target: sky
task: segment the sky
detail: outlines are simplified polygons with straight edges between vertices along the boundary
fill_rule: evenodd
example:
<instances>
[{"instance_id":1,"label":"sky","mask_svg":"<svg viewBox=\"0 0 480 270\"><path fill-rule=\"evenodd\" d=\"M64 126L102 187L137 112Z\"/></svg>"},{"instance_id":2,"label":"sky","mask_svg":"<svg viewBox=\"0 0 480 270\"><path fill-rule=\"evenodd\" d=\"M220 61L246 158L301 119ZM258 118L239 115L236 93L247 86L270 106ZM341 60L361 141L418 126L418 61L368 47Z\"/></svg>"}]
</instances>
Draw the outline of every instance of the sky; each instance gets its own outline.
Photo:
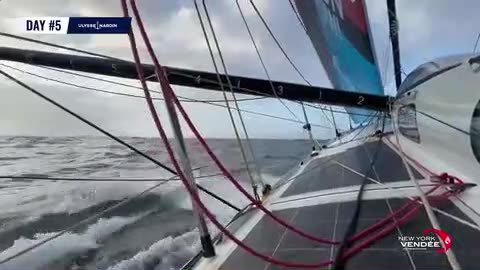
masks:
<instances>
[{"instance_id":1,"label":"sky","mask_svg":"<svg viewBox=\"0 0 480 270\"><path fill-rule=\"evenodd\" d=\"M444 55L472 52L478 33L480 0L403 0L397 2L402 67L406 74L424 62ZM160 62L164 65L210 71L215 71L191 0L137 0L139 9ZM2 70L11 74L88 119L116 135L155 137L157 134L144 100L82 90L37 78L0 66ZM0 79L0 135L80 136L101 134L6 79ZM287 0L255 0L256 4L284 48L307 79L315 85L331 86L313 47L294 14ZM266 78L233 0L211 0L207 2L229 73L249 77ZM61 17L80 16L100 17L105 16L122 16L120 1L114 0L97 1L93 0L0 0L0 31L9 32L5 19L33 16L57 16ZM271 77L275 80L302 83L301 79L294 71L278 49L247 0L239 0L257 42ZM375 0L366 0L382 80L387 94L394 95L394 83L392 61L388 44L388 22L385 1ZM128 59L132 58L127 35L34 35L33 38ZM204 137L232 138L234 134L226 109L205 104L189 103L184 105ZM244 113L243 115L250 137L259 138L286 138L297 139L308 138L301 124ZM17 63L0 61L5 64L52 78L110 91L142 95L141 91L59 73ZM277 99L240 102L240 108L287 118L294 118ZM332 137L334 133L321 111L307 108L307 113L311 122L323 127L313 126L313 132L316 138L323 139ZM203 99L223 99L222 95L216 92L173 86L178 95ZM61 52L52 48L0 36L0 46ZM169 126L164 104L160 101L155 105L165 126ZM298 118L303 119L303 114L299 105L291 102L285 102ZM348 128L348 118L342 114L334 114L340 128ZM142 42L137 42L144 63L151 63ZM134 80L109 78L119 82L140 85ZM192 137L191 132L184 126L185 136ZM159 91L159 85L151 83L150 88ZM133 26L138 40L139 36L135 22Z\"/></svg>"}]
</instances>

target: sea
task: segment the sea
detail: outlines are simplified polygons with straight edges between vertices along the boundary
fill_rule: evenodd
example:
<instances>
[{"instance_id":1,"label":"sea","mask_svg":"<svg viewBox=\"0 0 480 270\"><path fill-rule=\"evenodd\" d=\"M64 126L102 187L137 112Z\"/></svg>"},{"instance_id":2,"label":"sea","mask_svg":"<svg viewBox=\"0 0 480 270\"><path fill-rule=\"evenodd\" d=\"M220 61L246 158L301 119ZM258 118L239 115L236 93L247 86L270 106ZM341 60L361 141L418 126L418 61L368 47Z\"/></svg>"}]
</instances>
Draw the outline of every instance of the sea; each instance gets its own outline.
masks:
<instances>
[{"instance_id":1,"label":"sea","mask_svg":"<svg viewBox=\"0 0 480 270\"><path fill-rule=\"evenodd\" d=\"M178 269L199 251L199 239L192 213L191 201L180 181L169 181L140 196L136 196L159 183L158 180L173 177L170 173L118 143L103 137L58 137L2 136L0 143L0 260L8 257L45 240L127 198L137 197L118 208L107 212L16 258L0 266L0 269L100 269L116 269L160 270ZM249 162L249 167L258 169L260 177L267 183L274 184L279 178L297 165L311 150L310 142L304 140L252 139L252 144L257 163ZM218 169L197 141L187 138L186 143L197 183L224 198L239 208L248 204L247 200L220 174ZM250 181L236 139L208 139L207 142L222 162L247 190L251 190ZM161 141L156 138L129 137L122 139L158 161L172 167ZM232 218L236 211L201 192L201 198L221 222L226 223ZM75 181L79 178L93 179L98 181ZM66 178L65 180L35 179L42 178ZM217 234L216 229L209 225L212 234ZM153 181L136 181L146 179Z\"/></svg>"}]
</instances>

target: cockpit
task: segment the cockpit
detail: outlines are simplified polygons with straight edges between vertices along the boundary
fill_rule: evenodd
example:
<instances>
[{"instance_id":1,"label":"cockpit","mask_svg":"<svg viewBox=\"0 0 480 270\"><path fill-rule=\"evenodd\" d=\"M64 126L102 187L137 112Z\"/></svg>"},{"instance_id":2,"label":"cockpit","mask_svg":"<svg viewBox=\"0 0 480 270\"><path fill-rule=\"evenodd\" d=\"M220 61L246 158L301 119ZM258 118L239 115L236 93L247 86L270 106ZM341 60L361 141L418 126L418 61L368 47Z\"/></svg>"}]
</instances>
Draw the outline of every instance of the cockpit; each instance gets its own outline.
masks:
<instances>
[{"instance_id":1,"label":"cockpit","mask_svg":"<svg viewBox=\"0 0 480 270\"><path fill-rule=\"evenodd\" d=\"M463 61L470 58L475 55L469 54L463 54L459 55L455 55L441 58L435 60L421 65L411 72L405 79L400 86L398 90L397 95L401 95L407 91L412 89L426 81L438 75L461 65Z\"/></svg>"}]
</instances>

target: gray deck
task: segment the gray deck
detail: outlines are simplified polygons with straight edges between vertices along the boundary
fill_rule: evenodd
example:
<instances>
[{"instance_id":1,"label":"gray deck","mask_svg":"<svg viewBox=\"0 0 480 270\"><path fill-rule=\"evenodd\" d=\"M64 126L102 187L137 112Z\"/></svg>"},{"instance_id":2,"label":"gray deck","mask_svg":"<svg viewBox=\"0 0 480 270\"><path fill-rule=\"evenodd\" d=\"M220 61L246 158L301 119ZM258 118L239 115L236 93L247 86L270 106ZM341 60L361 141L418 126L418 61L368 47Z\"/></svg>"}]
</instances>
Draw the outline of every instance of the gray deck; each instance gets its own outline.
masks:
<instances>
[{"instance_id":1,"label":"gray deck","mask_svg":"<svg viewBox=\"0 0 480 270\"><path fill-rule=\"evenodd\" d=\"M390 234L356 255L348 261L347 269L367 270L404 269L451 269L444 254L428 251L416 251L410 250L411 260L398 241L399 231L404 235L421 236L424 229L431 227L424 210L420 209L413 218ZM266 255L272 256L280 260L304 263L316 263L335 259L336 248L328 245L318 244L305 239L277 224L265 215L247 236L243 242ZM275 214L300 229L315 236L337 240L342 239L354 207L354 202L341 202L275 211ZM312 171L298 179L288 188L283 197L307 192L360 184L362 177L328 161L331 157L326 157L308 165ZM476 254L480 254L480 232L442 215L437 215L442 228L453 237L453 249L463 269L478 269ZM373 172L371 177L383 182L404 181L409 179L399 157L385 145L382 145L375 166L378 177ZM383 218L402 205L407 199L364 200L358 231ZM237 247L219 269L230 270L261 269L265 270L278 269L291 269L268 264ZM335 159L362 173L368 168L370 157L372 157L377 145L376 142L354 148L332 157ZM471 220L449 201L434 202L435 206L466 220Z\"/></svg>"},{"instance_id":2,"label":"gray deck","mask_svg":"<svg viewBox=\"0 0 480 270\"><path fill-rule=\"evenodd\" d=\"M369 169L370 162L378 149L378 153L375 162L374 170L368 176L383 183L409 180L408 174L404 167L400 157L384 143L372 142L348 150L342 153L327 157L315 160L307 165L302 175L295 180L282 196L284 197L309 192L341 187L357 185L361 184L363 178L360 176L332 162L334 160L346 165L351 168L363 174ZM415 169L414 173L417 178L423 178Z\"/></svg>"},{"instance_id":3,"label":"gray deck","mask_svg":"<svg viewBox=\"0 0 480 270\"><path fill-rule=\"evenodd\" d=\"M334 259L336 249L309 241L289 231L274 222L268 217L264 217L260 222L250 233L244 241L248 245L263 253L285 261L291 261L309 263L314 263ZM302 230L313 235L337 240L342 238L352 213L353 202L313 206L279 211L275 214L287 220L292 224ZM395 231L368 248L363 250L348 261L347 269L367 269L372 270L399 269L415 269L408 257L407 251L403 250L398 240L399 232ZM463 269L478 269L477 257L480 252L480 248L477 244L480 239L479 232L442 215L437 215L443 230L447 231L453 238L453 249ZM248 254L238 247L220 269L226 270L263 269L291 269L268 264ZM444 255L431 251L410 251L416 269L451 269ZM359 225L359 231L390 213L386 200L365 201ZM421 236L424 229L431 227L424 210L420 209L414 217L399 228L404 235ZM450 202L441 202L437 207L467 220L470 220ZM402 199L390 199L388 201L394 210L406 201Z\"/></svg>"}]
</instances>

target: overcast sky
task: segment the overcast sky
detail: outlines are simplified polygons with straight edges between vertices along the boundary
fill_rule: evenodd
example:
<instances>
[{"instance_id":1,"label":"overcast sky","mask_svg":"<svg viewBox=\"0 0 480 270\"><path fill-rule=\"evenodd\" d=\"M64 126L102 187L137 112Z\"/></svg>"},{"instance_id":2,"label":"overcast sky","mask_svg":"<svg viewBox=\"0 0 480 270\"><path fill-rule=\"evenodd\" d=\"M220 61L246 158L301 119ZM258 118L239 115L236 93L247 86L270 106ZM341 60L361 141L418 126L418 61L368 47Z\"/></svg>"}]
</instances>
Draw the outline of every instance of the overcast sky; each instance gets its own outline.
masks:
<instances>
[{"instance_id":1,"label":"overcast sky","mask_svg":"<svg viewBox=\"0 0 480 270\"><path fill-rule=\"evenodd\" d=\"M396 3L400 25L401 56L403 68L407 73L420 64L442 55L472 52L478 32L480 0L403 0ZM165 65L213 71L213 66L200 29L192 0L141 0L138 5L160 62ZM143 100L87 91L36 78L6 68L0 67L85 117L117 135L134 136L157 136L156 132ZM0 135L98 135L95 131L18 86L4 79L0 79ZM316 85L331 86L313 48L291 9L288 0L255 0L258 6L283 46L308 80ZM263 78L265 77L233 0L209 0L208 4L215 27L230 73L239 75ZM119 0L96 1L56 0L0 0L0 31L9 32L4 19L29 16L122 16ZM272 78L281 81L302 82L275 45L251 7L246 0L240 0ZM93 51L132 60L127 35L35 35L34 38ZM386 55L388 43L386 1L368 0L367 4L381 71L384 81L386 92L393 94L394 80L392 74L391 60ZM226 110L206 104L185 104L186 108L204 135L208 137L232 137L233 133ZM273 138L306 138L302 125L244 113L247 127L252 137ZM136 90L53 72L16 63L1 62L49 77L101 89L126 93L142 94ZM289 118L294 118L276 99L242 102L240 108ZM219 93L175 87L177 94L194 98L211 99L223 98ZM50 48L8 38L0 37L0 46L56 51ZM307 109L311 122L328 127L329 124L318 110ZM331 129L314 127L315 137L324 138L334 135ZM160 100L156 105L162 119L167 120L163 104ZM301 109L296 104L286 102L298 116L302 117ZM137 42L142 53L144 63L149 61L142 42ZM335 115L343 126L348 123L343 115ZM138 85L134 80L113 79L120 82ZM153 89L159 90L158 85L150 84ZM185 130L187 137L192 134Z\"/></svg>"}]
</instances>

